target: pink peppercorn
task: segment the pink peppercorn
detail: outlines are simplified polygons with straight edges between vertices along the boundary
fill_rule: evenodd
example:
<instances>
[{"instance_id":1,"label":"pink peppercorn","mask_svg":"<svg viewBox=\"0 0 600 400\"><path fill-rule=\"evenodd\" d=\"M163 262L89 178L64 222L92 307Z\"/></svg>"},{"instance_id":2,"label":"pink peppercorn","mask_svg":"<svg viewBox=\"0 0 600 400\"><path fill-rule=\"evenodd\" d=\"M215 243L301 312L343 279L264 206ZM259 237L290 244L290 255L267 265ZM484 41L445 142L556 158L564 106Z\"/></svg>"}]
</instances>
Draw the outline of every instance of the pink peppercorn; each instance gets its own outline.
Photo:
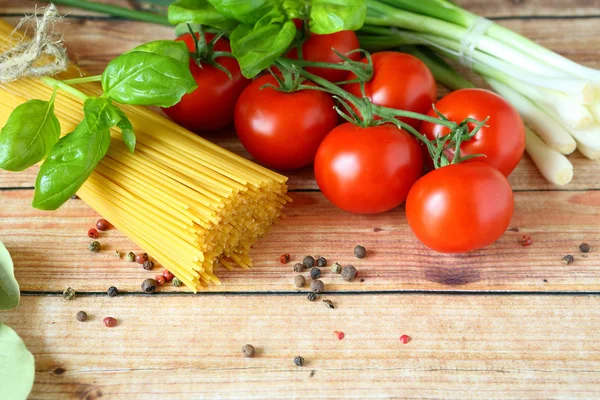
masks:
<instances>
[{"instance_id":1,"label":"pink peppercorn","mask_svg":"<svg viewBox=\"0 0 600 400\"><path fill-rule=\"evenodd\" d=\"M174 276L170 271L165 269L162 274L166 282L171 282L173 280Z\"/></svg>"},{"instance_id":2,"label":"pink peppercorn","mask_svg":"<svg viewBox=\"0 0 600 400\"><path fill-rule=\"evenodd\" d=\"M103 219L99 219L96 223L96 228L101 231L105 231L109 229L110 229L111 225L110 224L107 220Z\"/></svg>"},{"instance_id":3,"label":"pink peppercorn","mask_svg":"<svg viewBox=\"0 0 600 400\"><path fill-rule=\"evenodd\" d=\"M164 276L160 275L158 275L154 278L158 284L161 285L165 283L165 279Z\"/></svg>"},{"instance_id":4,"label":"pink peppercorn","mask_svg":"<svg viewBox=\"0 0 600 400\"><path fill-rule=\"evenodd\" d=\"M411 337L407 335L402 335L400 338L401 343L406 344L411 340Z\"/></svg>"},{"instance_id":5,"label":"pink peppercorn","mask_svg":"<svg viewBox=\"0 0 600 400\"><path fill-rule=\"evenodd\" d=\"M115 318L111 317L107 317L103 319L103 322L106 327L113 327L117 325L117 321Z\"/></svg>"},{"instance_id":6,"label":"pink peppercorn","mask_svg":"<svg viewBox=\"0 0 600 400\"><path fill-rule=\"evenodd\" d=\"M88 230L88 237L93 238L95 239L99 237L98 229L92 228Z\"/></svg>"}]
</instances>

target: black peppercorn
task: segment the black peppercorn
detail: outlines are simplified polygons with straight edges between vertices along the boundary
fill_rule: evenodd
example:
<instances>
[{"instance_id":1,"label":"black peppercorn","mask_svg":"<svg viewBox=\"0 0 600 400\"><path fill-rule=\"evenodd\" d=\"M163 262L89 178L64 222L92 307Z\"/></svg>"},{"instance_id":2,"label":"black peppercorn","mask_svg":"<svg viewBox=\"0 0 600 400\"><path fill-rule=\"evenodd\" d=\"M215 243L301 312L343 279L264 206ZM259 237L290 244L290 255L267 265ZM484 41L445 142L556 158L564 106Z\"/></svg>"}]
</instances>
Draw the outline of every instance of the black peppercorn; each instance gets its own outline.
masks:
<instances>
[{"instance_id":1,"label":"black peppercorn","mask_svg":"<svg viewBox=\"0 0 600 400\"><path fill-rule=\"evenodd\" d=\"M342 273L342 278L347 281L352 281L356 278L357 272L356 268L352 265L348 265L343 268Z\"/></svg>"},{"instance_id":2,"label":"black peppercorn","mask_svg":"<svg viewBox=\"0 0 600 400\"><path fill-rule=\"evenodd\" d=\"M149 279L144 280L141 286L142 290L146 293L153 293L156 291L157 283L154 279L149 278Z\"/></svg>"},{"instance_id":3,"label":"black peppercorn","mask_svg":"<svg viewBox=\"0 0 600 400\"><path fill-rule=\"evenodd\" d=\"M320 267L325 267L327 264L327 260L323 257L319 257L317 260L317 265Z\"/></svg>"},{"instance_id":4,"label":"black peppercorn","mask_svg":"<svg viewBox=\"0 0 600 400\"><path fill-rule=\"evenodd\" d=\"M99 252L100 250L101 245L100 244L98 241L94 241L90 243L88 247L89 251L94 252Z\"/></svg>"},{"instance_id":5,"label":"black peppercorn","mask_svg":"<svg viewBox=\"0 0 600 400\"><path fill-rule=\"evenodd\" d=\"M304 269L304 265L300 263L296 263L293 267L294 272L300 272Z\"/></svg>"},{"instance_id":6,"label":"black peppercorn","mask_svg":"<svg viewBox=\"0 0 600 400\"><path fill-rule=\"evenodd\" d=\"M254 357L255 353L255 347L249 344L247 344L243 346L242 351L243 355L248 358L250 358Z\"/></svg>"},{"instance_id":7,"label":"black peppercorn","mask_svg":"<svg viewBox=\"0 0 600 400\"><path fill-rule=\"evenodd\" d=\"M294 364L299 367L303 366L304 364L304 358L300 356L298 356L294 358Z\"/></svg>"},{"instance_id":8,"label":"black peppercorn","mask_svg":"<svg viewBox=\"0 0 600 400\"><path fill-rule=\"evenodd\" d=\"M86 312L84 311L79 311L76 315L76 319L81 322L83 322L87 320L88 316Z\"/></svg>"},{"instance_id":9,"label":"black peppercorn","mask_svg":"<svg viewBox=\"0 0 600 400\"><path fill-rule=\"evenodd\" d=\"M114 286L112 286L108 288L107 293L109 297L114 297L118 295L118 289Z\"/></svg>"},{"instance_id":10,"label":"black peppercorn","mask_svg":"<svg viewBox=\"0 0 600 400\"><path fill-rule=\"evenodd\" d=\"M297 275L294 280L294 285L299 288L301 288L305 286L306 281L303 275Z\"/></svg>"},{"instance_id":11,"label":"black peppercorn","mask_svg":"<svg viewBox=\"0 0 600 400\"><path fill-rule=\"evenodd\" d=\"M321 275L321 271L319 268L315 267L311 269L310 273L311 279L316 280L314 279L318 279Z\"/></svg>"},{"instance_id":12,"label":"black peppercorn","mask_svg":"<svg viewBox=\"0 0 600 400\"><path fill-rule=\"evenodd\" d=\"M315 293L320 293L324 291L324 283L320 280L313 280L311 283L311 290Z\"/></svg>"},{"instance_id":13,"label":"black peppercorn","mask_svg":"<svg viewBox=\"0 0 600 400\"><path fill-rule=\"evenodd\" d=\"M315 261L314 257L310 256L311 255L304 257L303 261L303 265L307 268L311 268L314 266L315 262Z\"/></svg>"},{"instance_id":14,"label":"black peppercorn","mask_svg":"<svg viewBox=\"0 0 600 400\"><path fill-rule=\"evenodd\" d=\"M574 258L573 256L569 254L570 255L566 255L562 258L562 262L567 265L572 264L574 262Z\"/></svg>"},{"instance_id":15,"label":"black peppercorn","mask_svg":"<svg viewBox=\"0 0 600 400\"><path fill-rule=\"evenodd\" d=\"M365 247L361 246L362 245L357 245L354 249L354 253L357 258L361 259L365 257L366 255L366 251Z\"/></svg>"},{"instance_id":16,"label":"black peppercorn","mask_svg":"<svg viewBox=\"0 0 600 400\"><path fill-rule=\"evenodd\" d=\"M582 243L581 245L580 243L579 250L583 253L588 253L590 250L590 245L587 243Z\"/></svg>"},{"instance_id":17,"label":"black peppercorn","mask_svg":"<svg viewBox=\"0 0 600 400\"><path fill-rule=\"evenodd\" d=\"M317 299L317 295L315 293L311 292L309 294L308 292L307 299L310 301L315 301Z\"/></svg>"},{"instance_id":18,"label":"black peppercorn","mask_svg":"<svg viewBox=\"0 0 600 400\"><path fill-rule=\"evenodd\" d=\"M146 270L152 270L154 267L154 263L152 261L148 260L143 263L143 269Z\"/></svg>"}]
</instances>

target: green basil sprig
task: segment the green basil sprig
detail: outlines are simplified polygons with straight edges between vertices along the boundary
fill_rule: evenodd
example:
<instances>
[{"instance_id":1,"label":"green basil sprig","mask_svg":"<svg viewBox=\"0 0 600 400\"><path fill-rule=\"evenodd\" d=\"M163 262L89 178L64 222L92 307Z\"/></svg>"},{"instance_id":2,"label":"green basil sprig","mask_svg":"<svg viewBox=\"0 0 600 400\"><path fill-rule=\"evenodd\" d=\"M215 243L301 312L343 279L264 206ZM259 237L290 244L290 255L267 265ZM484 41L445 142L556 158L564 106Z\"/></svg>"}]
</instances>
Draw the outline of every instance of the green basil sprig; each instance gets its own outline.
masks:
<instances>
[{"instance_id":1,"label":"green basil sprig","mask_svg":"<svg viewBox=\"0 0 600 400\"><path fill-rule=\"evenodd\" d=\"M23 341L14 330L4 324L0 323L0 383L0 398L5 399L27 399L33 386L35 373L35 361L33 356L26 347Z\"/></svg>"},{"instance_id":2,"label":"green basil sprig","mask_svg":"<svg viewBox=\"0 0 600 400\"><path fill-rule=\"evenodd\" d=\"M236 20L228 18L220 13L206 0L177 0L169 6L168 13L169 22L174 25L189 23L192 24L199 24L211 26L220 29L233 29L240 23Z\"/></svg>"},{"instance_id":3,"label":"green basil sprig","mask_svg":"<svg viewBox=\"0 0 600 400\"><path fill-rule=\"evenodd\" d=\"M164 40L158 40L143 44L134 48L129 53L138 51L139 52L145 52L170 57L186 65L189 63L190 55L186 44L182 41Z\"/></svg>"},{"instance_id":4,"label":"green basil sprig","mask_svg":"<svg viewBox=\"0 0 600 400\"><path fill-rule=\"evenodd\" d=\"M50 101L30 100L18 106L11 114L6 124L0 132L0 168L9 171L21 171L28 168L43 159L50 151L53 145L58 141L60 134L60 124L54 113L54 95Z\"/></svg>"}]
</instances>

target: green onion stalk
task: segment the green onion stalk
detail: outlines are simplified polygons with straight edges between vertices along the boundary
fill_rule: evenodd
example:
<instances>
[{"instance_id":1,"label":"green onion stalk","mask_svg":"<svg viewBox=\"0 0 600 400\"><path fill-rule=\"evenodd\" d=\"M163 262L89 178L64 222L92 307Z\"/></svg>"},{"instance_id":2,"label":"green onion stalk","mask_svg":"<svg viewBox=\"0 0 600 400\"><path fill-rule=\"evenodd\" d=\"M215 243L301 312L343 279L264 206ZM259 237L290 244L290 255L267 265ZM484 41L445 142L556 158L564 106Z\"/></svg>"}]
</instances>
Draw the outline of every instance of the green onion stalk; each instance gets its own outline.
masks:
<instances>
[{"instance_id":1,"label":"green onion stalk","mask_svg":"<svg viewBox=\"0 0 600 400\"><path fill-rule=\"evenodd\" d=\"M572 168L557 154L568 155L577 148L585 157L596 160L600 159L600 71L580 65L543 47L512 31L467 11L447 0L367 0L367 15L365 24L358 32L361 46L369 51L377 51L409 45L425 46L441 56L462 63L484 78L493 89L508 100L521 114L528 129L528 151L546 178L557 184L569 183ZM460 76L449 77L444 71L443 79L457 79L458 86L467 87ZM432 69L438 80L442 78ZM451 87L452 83L442 82Z\"/></svg>"}]
</instances>

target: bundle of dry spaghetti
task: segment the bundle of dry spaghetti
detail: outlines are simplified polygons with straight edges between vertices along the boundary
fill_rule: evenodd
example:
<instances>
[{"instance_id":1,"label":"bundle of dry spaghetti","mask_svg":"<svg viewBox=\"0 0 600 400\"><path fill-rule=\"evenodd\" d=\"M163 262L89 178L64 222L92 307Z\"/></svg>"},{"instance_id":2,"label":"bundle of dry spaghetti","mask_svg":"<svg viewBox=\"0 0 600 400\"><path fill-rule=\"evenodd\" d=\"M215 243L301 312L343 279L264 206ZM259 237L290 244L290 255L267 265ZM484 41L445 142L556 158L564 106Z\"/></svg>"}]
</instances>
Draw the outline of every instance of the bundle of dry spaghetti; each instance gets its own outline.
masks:
<instances>
[{"instance_id":1,"label":"bundle of dry spaghetti","mask_svg":"<svg viewBox=\"0 0 600 400\"><path fill-rule=\"evenodd\" d=\"M78 192L78 196L164 266L195 292L205 284L219 284L214 268L219 263L230 269L236 266L248 268L253 264L248 254L252 246L279 218L283 205L291 199L287 195L287 178L255 164L195 135L157 114L143 107L121 106L133 124L137 139L135 154L131 154L122 141L119 131L113 129L110 150ZM48 100L54 91L35 78L22 78L11 83L0 85L0 126L4 124L15 107L30 99ZM63 133L72 131L83 119L82 100L60 91L54 107ZM78 84L78 89L90 96L102 94L99 83ZM12 48L19 40L18 34L9 39L0 39L0 52ZM72 66L58 78L65 79L80 77L81 71ZM0 38L8 38L14 28L0 21Z\"/></svg>"}]
</instances>

